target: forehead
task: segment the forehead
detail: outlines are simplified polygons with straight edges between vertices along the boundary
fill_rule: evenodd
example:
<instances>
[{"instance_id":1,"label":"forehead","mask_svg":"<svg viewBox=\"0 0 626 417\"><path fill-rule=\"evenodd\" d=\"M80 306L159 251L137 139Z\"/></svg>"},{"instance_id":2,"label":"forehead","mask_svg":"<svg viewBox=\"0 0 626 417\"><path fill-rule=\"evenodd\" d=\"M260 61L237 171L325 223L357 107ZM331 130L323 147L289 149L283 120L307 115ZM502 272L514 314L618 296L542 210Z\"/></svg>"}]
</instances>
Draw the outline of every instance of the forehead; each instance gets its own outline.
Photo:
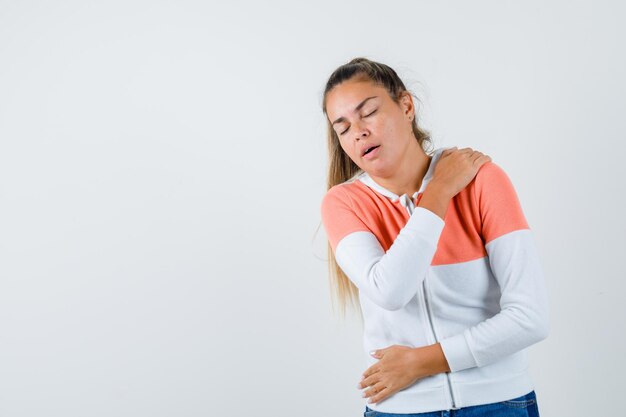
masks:
<instances>
[{"instance_id":1,"label":"forehead","mask_svg":"<svg viewBox=\"0 0 626 417\"><path fill-rule=\"evenodd\" d=\"M369 102L383 101L388 99L388 94L385 88L374 84L370 81L345 81L332 89L327 95L326 106L328 116L330 120L334 120L339 117L348 115L353 112L355 107L361 102L368 97L375 96L378 98L367 101Z\"/></svg>"}]
</instances>

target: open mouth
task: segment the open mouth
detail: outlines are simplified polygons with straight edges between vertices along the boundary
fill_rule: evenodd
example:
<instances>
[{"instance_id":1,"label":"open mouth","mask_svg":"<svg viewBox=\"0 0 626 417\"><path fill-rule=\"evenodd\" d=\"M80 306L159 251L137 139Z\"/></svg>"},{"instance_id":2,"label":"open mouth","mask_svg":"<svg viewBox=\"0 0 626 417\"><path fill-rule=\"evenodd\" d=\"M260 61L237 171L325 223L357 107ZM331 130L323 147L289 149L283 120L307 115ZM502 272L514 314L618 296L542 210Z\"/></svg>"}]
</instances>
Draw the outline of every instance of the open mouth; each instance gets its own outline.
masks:
<instances>
[{"instance_id":1,"label":"open mouth","mask_svg":"<svg viewBox=\"0 0 626 417\"><path fill-rule=\"evenodd\" d=\"M379 147L381 145L376 145L378 146L373 146L369 148L364 152L363 156L366 155L373 150Z\"/></svg>"}]
</instances>

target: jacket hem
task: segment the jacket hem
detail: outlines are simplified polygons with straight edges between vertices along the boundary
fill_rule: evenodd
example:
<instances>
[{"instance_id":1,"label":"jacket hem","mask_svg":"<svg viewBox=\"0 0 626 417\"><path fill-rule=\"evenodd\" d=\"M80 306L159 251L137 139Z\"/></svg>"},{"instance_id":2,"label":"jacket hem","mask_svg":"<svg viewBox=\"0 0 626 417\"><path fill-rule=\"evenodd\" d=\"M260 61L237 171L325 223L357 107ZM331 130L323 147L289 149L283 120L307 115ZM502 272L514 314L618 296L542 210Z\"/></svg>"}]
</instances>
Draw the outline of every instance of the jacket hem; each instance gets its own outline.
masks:
<instances>
[{"instance_id":1,"label":"jacket hem","mask_svg":"<svg viewBox=\"0 0 626 417\"><path fill-rule=\"evenodd\" d=\"M385 413L418 413L449 410L504 401L512 399L528 393L534 389L534 385L528 370L507 377L483 381L463 382L452 382L452 387L456 403L453 407L448 387L444 385L430 389L410 392L410 388L398 392L380 403L365 403L372 410Z\"/></svg>"}]
</instances>

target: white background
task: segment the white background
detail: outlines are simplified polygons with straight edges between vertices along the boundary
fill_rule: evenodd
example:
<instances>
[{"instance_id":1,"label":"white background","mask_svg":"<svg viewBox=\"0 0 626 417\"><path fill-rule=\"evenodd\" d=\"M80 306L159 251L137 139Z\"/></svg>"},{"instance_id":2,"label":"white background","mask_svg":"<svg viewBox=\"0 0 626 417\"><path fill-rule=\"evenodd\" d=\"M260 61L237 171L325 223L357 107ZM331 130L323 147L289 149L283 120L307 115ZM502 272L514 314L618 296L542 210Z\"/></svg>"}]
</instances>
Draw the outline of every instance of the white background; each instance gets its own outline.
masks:
<instances>
[{"instance_id":1,"label":"white background","mask_svg":"<svg viewBox=\"0 0 626 417\"><path fill-rule=\"evenodd\" d=\"M1 1L0 13L0 417L81 416L360 416L365 404L356 385L364 368L360 325L355 315L342 322L332 311L326 265L326 243L319 212L327 168L322 93L327 78L336 67L359 55L391 65L423 104L420 116L437 146L473 147L491 156L512 179L540 250L551 299L551 335L528 350L542 417L612 415L622 409L625 363L624 180L626 65L623 3L602 1L348 2L326 2L82 1Z\"/></svg>"}]
</instances>

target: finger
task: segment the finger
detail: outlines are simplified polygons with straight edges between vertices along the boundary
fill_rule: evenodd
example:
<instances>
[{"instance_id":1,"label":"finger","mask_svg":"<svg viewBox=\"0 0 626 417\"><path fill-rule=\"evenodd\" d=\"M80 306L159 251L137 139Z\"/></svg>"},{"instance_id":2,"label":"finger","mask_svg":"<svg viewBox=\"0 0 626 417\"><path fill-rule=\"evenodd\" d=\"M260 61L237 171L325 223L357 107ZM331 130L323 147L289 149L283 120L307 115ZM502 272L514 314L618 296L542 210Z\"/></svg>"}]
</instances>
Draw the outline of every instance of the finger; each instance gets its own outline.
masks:
<instances>
[{"instance_id":1,"label":"finger","mask_svg":"<svg viewBox=\"0 0 626 417\"><path fill-rule=\"evenodd\" d=\"M379 403L383 401L393 394L392 390L388 388L384 388L373 396L367 401L370 403Z\"/></svg>"},{"instance_id":2,"label":"finger","mask_svg":"<svg viewBox=\"0 0 626 417\"><path fill-rule=\"evenodd\" d=\"M363 397L372 397L374 396L384 389L385 389L385 387L383 383L379 381L363 393Z\"/></svg>"},{"instance_id":3,"label":"finger","mask_svg":"<svg viewBox=\"0 0 626 417\"><path fill-rule=\"evenodd\" d=\"M379 363L376 363L366 370L362 375L362 379L368 378L368 377L377 372L378 372L379 368Z\"/></svg>"},{"instance_id":4,"label":"finger","mask_svg":"<svg viewBox=\"0 0 626 417\"><path fill-rule=\"evenodd\" d=\"M487 162L490 162L492 158L487 155L482 154L472 162L475 164L480 166Z\"/></svg>"},{"instance_id":5,"label":"finger","mask_svg":"<svg viewBox=\"0 0 626 417\"><path fill-rule=\"evenodd\" d=\"M478 151L474 151L470 156L470 161L471 159L472 163L477 163L480 159L480 158L484 156L484 154Z\"/></svg>"},{"instance_id":6,"label":"finger","mask_svg":"<svg viewBox=\"0 0 626 417\"><path fill-rule=\"evenodd\" d=\"M442 151L441 158L442 158L457 150L457 147L455 146L450 148L449 148Z\"/></svg>"},{"instance_id":7,"label":"finger","mask_svg":"<svg viewBox=\"0 0 626 417\"><path fill-rule=\"evenodd\" d=\"M361 380L358 385L358 389L363 389L372 386L374 386L380 379L376 373L375 373L370 376Z\"/></svg>"}]
</instances>

